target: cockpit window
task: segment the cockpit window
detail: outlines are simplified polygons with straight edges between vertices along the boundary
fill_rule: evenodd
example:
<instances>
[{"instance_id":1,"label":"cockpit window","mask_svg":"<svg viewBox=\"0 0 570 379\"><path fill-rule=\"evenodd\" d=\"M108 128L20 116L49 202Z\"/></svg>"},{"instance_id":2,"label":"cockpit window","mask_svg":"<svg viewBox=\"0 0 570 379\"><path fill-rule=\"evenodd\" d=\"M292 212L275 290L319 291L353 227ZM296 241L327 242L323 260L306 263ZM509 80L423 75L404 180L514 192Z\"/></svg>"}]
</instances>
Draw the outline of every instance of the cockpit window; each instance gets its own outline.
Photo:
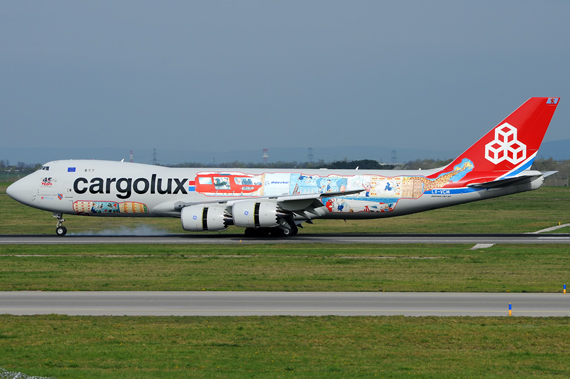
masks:
<instances>
[{"instance_id":1,"label":"cockpit window","mask_svg":"<svg viewBox=\"0 0 570 379\"><path fill-rule=\"evenodd\" d=\"M41 170L45 171L49 171L49 166L42 166Z\"/></svg>"}]
</instances>

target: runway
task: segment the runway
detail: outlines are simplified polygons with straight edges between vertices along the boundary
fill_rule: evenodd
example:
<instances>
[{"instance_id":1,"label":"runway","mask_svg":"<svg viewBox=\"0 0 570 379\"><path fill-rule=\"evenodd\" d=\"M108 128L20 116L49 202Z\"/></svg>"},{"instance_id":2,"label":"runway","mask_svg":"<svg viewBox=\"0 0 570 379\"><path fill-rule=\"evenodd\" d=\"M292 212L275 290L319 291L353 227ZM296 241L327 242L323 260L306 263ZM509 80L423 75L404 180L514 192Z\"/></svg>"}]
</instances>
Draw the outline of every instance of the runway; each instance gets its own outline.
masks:
<instances>
[{"instance_id":1,"label":"runway","mask_svg":"<svg viewBox=\"0 0 570 379\"><path fill-rule=\"evenodd\" d=\"M416 316L508 316L509 304L512 304L512 315L537 317L556 316L570 316L570 294L492 293L423 293L315 292L97 292L0 292L0 314L24 315L47 314L60 314L74 316L271 316L279 315L290 316L389 316L393 315Z\"/></svg>"},{"instance_id":2,"label":"runway","mask_svg":"<svg viewBox=\"0 0 570 379\"><path fill-rule=\"evenodd\" d=\"M322 244L326 243L337 244L570 244L570 234L301 234L291 237L266 237L260 238L246 237L242 234L170 234L166 235L141 236L115 235L68 235L64 237L53 235L0 235L0 245L13 244L40 245L57 244L234 244L238 243L247 244L275 244L279 243L296 244Z\"/></svg>"}]
</instances>

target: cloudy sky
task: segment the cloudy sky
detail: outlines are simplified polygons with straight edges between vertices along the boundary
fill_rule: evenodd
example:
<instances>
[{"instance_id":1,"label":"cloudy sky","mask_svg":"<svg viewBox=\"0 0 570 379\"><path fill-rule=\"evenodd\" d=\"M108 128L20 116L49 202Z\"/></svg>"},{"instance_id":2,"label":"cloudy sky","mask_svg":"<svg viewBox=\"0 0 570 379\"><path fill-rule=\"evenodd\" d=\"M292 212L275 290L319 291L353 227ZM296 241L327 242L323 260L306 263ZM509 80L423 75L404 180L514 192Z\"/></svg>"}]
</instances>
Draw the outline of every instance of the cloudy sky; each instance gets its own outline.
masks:
<instances>
[{"instance_id":1,"label":"cloudy sky","mask_svg":"<svg viewBox=\"0 0 570 379\"><path fill-rule=\"evenodd\" d=\"M466 148L531 96L556 96L563 97L545 140L570 139L570 21L570 2L564 1L304 1L54 1L3 1L0 8L0 147L104 147L210 150L251 150L282 147L382 146L437 149Z\"/></svg>"}]
</instances>

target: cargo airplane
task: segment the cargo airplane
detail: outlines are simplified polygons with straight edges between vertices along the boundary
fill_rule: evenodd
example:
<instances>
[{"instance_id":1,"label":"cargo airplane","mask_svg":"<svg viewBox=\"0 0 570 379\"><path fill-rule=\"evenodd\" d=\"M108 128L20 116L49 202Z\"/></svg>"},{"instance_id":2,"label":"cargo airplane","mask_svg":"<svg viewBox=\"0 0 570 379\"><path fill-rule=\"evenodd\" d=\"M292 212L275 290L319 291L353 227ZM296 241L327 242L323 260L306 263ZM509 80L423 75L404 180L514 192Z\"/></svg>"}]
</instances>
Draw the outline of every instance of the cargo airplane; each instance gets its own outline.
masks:
<instances>
[{"instance_id":1,"label":"cargo airplane","mask_svg":"<svg viewBox=\"0 0 570 379\"><path fill-rule=\"evenodd\" d=\"M261 236L269 234L283 236L296 235L300 224L317 219L369 219L398 216L537 189L541 187L548 174L530 169L560 98L536 97L527 101L458 157L445 167L428 170L341 170L337 171L300 169L279 170L269 169L171 168L126 162L83 160L52 161L8 187L7 195L26 205L51 212L57 219L56 235L64 236L67 231L63 224L65 214L91 216L124 217L180 217L183 230L191 231L221 231L232 225L244 228L246 236Z\"/></svg>"}]
</instances>

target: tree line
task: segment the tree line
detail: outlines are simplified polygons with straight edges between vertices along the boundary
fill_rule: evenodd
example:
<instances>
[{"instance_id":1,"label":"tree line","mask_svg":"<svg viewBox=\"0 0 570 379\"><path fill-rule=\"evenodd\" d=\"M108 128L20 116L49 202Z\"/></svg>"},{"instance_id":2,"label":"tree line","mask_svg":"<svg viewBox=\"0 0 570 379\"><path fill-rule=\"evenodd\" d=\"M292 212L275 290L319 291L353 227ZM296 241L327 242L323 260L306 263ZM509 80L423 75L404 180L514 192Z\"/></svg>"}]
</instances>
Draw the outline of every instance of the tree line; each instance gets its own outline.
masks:
<instances>
[{"instance_id":1,"label":"tree line","mask_svg":"<svg viewBox=\"0 0 570 379\"><path fill-rule=\"evenodd\" d=\"M12 181L16 180L21 177L25 176L39 169L42 165L38 163L34 164L29 164L22 162L17 162L15 165L11 164L9 160L0 160L0 181Z\"/></svg>"}]
</instances>

